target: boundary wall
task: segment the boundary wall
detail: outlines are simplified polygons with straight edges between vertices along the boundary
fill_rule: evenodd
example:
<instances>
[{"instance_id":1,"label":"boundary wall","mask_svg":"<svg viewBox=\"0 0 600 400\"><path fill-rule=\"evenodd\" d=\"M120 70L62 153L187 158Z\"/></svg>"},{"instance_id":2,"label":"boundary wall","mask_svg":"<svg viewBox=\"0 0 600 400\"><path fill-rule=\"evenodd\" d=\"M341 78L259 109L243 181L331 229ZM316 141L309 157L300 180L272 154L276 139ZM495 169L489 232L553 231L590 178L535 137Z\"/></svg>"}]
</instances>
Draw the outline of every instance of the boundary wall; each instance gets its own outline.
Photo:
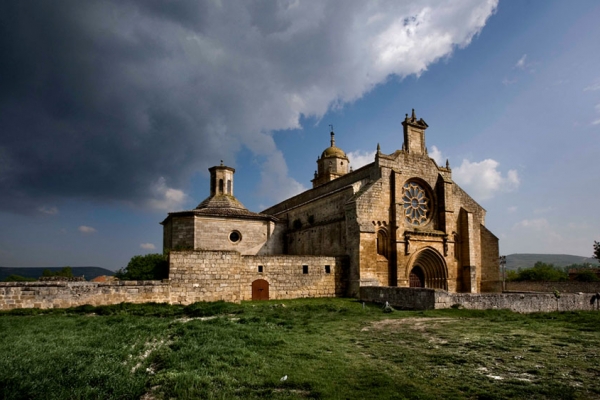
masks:
<instances>
[{"instance_id":1,"label":"boundary wall","mask_svg":"<svg viewBox=\"0 0 600 400\"><path fill-rule=\"evenodd\" d=\"M600 292L600 282L589 282L567 281L556 282L540 281L520 281L518 282L515 281L511 282L506 282L506 291L523 292L546 292L553 293L555 289L562 293L577 293L581 292L586 293L595 293Z\"/></svg>"},{"instance_id":2,"label":"boundary wall","mask_svg":"<svg viewBox=\"0 0 600 400\"><path fill-rule=\"evenodd\" d=\"M160 281L122 281L105 283L85 282L51 281L53 282L0 282L0 310L6 310L16 308L66 308L89 304L94 306L116 304L124 302L136 303L155 302L169 302L169 285Z\"/></svg>"},{"instance_id":3,"label":"boundary wall","mask_svg":"<svg viewBox=\"0 0 600 400\"><path fill-rule=\"evenodd\" d=\"M598 304L592 300L596 293L561 293L559 300L553 294L545 293L485 293L481 294L463 293L451 293L438 289L387 287L360 287L360 300L369 302L382 303L388 302L392 306L399 309L414 310L444 309L459 305L467 309L508 309L515 312L527 313L532 312L570 311L585 310L593 311L597 309Z\"/></svg>"},{"instance_id":4,"label":"boundary wall","mask_svg":"<svg viewBox=\"0 0 600 400\"><path fill-rule=\"evenodd\" d=\"M94 306L116 304L123 302L138 303L152 302L178 304L189 304L200 301L218 301L239 302L243 300L252 300L252 283L261 279L268 283L269 299L287 299L313 297L328 297L343 296L345 292L346 257L304 256L243 256L233 251L172 251L169 258L170 270L168 280L160 281L71 282L67 281L35 282L0 282L0 311L16 308L66 308L89 304Z\"/></svg>"}]
</instances>

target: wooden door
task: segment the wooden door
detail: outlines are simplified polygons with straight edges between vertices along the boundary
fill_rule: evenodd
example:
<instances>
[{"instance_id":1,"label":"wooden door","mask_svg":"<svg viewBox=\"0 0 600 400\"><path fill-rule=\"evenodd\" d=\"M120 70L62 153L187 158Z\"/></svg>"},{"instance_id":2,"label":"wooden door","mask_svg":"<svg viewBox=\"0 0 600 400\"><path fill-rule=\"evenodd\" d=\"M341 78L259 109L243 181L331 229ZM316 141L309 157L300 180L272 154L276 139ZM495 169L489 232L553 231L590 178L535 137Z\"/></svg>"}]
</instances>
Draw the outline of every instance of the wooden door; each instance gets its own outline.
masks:
<instances>
[{"instance_id":1,"label":"wooden door","mask_svg":"<svg viewBox=\"0 0 600 400\"><path fill-rule=\"evenodd\" d=\"M252 282L252 300L269 300L269 283L265 280L259 279Z\"/></svg>"},{"instance_id":2,"label":"wooden door","mask_svg":"<svg viewBox=\"0 0 600 400\"><path fill-rule=\"evenodd\" d=\"M423 288L425 287L424 282L424 275L422 270L419 266L415 266L412 270L409 276L409 285L410 287L419 288Z\"/></svg>"}]
</instances>

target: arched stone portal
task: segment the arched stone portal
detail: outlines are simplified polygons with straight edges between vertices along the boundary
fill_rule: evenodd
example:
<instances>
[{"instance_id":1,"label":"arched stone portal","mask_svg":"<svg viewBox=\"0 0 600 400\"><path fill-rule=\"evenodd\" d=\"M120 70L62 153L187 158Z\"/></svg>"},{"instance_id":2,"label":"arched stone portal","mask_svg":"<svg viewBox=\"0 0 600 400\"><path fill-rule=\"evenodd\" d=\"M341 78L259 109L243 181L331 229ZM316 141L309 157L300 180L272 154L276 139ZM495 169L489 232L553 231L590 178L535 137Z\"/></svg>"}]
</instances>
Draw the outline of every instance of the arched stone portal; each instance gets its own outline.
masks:
<instances>
[{"instance_id":1,"label":"arched stone portal","mask_svg":"<svg viewBox=\"0 0 600 400\"><path fill-rule=\"evenodd\" d=\"M410 287L421 287L447 290L447 267L444 258L435 250L431 248L425 248L416 254L412 261L407 269L408 273L408 277Z\"/></svg>"}]
</instances>

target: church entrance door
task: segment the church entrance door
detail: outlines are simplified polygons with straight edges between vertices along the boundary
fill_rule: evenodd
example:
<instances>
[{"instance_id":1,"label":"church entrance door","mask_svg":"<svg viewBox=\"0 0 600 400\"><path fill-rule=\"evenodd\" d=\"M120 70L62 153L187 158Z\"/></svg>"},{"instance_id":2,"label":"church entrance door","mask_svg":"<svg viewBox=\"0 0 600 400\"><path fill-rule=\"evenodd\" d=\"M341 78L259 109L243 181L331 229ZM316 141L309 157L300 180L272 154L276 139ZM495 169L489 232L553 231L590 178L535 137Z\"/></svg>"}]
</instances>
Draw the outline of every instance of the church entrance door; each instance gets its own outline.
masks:
<instances>
[{"instance_id":1,"label":"church entrance door","mask_svg":"<svg viewBox=\"0 0 600 400\"><path fill-rule=\"evenodd\" d=\"M422 270L419 266L415 266L411 271L410 275L409 276L409 285L410 287L419 288L424 288L424 274Z\"/></svg>"},{"instance_id":2,"label":"church entrance door","mask_svg":"<svg viewBox=\"0 0 600 400\"><path fill-rule=\"evenodd\" d=\"M259 279L252 282L252 300L269 300L269 283L265 280Z\"/></svg>"},{"instance_id":3,"label":"church entrance door","mask_svg":"<svg viewBox=\"0 0 600 400\"><path fill-rule=\"evenodd\" d=\"M443 256L436 250L432 248L425 248L417 253L409 268L410 273L408 277L409 285L411 287L418 287L447 290L447 267Z\"/></svg>"}]
</instances>

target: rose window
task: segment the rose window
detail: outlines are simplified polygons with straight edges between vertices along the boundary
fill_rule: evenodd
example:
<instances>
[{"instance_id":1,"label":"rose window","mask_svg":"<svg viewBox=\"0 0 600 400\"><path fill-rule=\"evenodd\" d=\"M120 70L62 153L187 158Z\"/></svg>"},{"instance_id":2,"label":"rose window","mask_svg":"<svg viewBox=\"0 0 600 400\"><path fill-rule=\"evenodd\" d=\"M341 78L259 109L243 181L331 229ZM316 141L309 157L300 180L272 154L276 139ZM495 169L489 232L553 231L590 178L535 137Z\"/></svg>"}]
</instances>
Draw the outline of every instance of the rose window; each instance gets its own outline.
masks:
<instances>
[{"instance_id":1,"label":"rose window","mask_svg":"<svg viewBox=\"0 0 600 400\"><path fill-rule=\"evenodd\" d=\"M418 184L413 182L411 182L404 185L404 192L402 197L405 214L405 218L406 222L417 226L425 224L428 219L430 208L430 201L425 190Z\"/></svg>"}]
</instances>

